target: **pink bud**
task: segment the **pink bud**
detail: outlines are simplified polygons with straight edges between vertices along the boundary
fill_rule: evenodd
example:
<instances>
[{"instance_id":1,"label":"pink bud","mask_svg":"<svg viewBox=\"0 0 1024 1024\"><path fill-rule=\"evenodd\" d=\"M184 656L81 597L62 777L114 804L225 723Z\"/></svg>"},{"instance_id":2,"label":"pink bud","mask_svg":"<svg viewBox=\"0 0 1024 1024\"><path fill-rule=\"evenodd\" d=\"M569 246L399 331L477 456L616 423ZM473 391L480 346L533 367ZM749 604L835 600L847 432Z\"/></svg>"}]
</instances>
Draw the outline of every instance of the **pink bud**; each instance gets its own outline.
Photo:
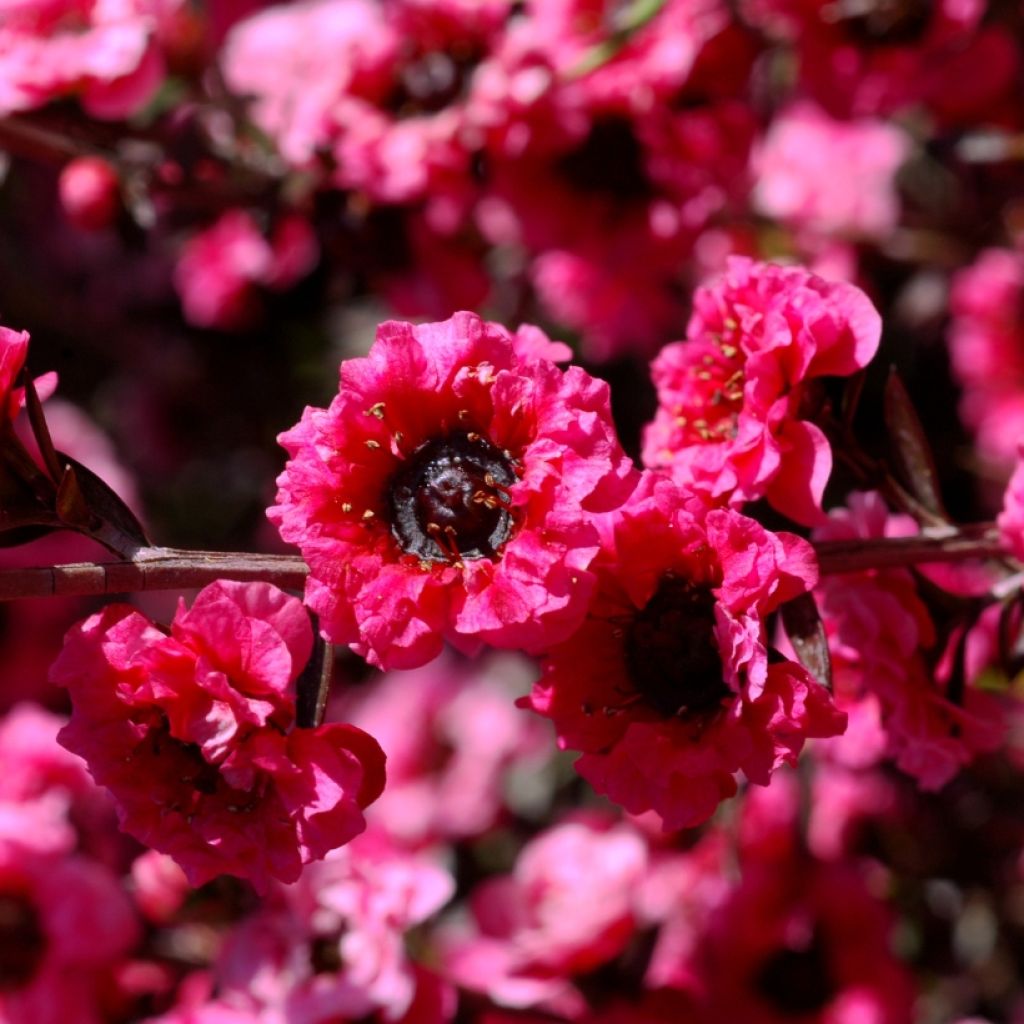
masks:
<instances>
[{"instance_id":1,"label":"pink bud","mask_svg":"<svg viewBox=\"0 0 1024 1024\"><path fill-rule=\"evenodd\" d=\"M113 166L103 158L91 156L74 158L61 172L58 185L61 203L68 218L76 227L88 231L97 231L109 226L117 214L120 204L118 176Z\"/></svg>"}]
</instances>

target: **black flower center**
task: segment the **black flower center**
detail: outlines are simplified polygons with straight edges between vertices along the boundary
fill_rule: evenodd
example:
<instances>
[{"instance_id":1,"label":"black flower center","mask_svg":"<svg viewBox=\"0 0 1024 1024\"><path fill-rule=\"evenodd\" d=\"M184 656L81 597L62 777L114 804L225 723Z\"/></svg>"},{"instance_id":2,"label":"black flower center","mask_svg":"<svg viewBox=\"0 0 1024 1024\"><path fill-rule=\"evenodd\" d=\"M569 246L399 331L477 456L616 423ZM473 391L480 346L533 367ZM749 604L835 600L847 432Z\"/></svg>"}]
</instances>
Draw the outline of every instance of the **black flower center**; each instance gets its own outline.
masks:
<instances>
[{"instance_id":1,"label":"black flower center","mask_svg":"<svg viewBox=\"0 0 1024 1024\"><path fill-rule=\"evenodd\" d=\"M0 992L12 990L25 986L36 972L44 956L46 942L35 907L23 894L0 894Z\"/></svg>"},{"instance_id":2,"label":"black flower center","mask_svg":"<svg viewBox=\"0 0 1024 1024\"><path fill-rule=\"evenodd\" d=\"M841 0L830 6L833 18L840 21L853 40L868 45L875 43L885 43L893 45L908 44L918 41L926 32L933 13L934 5L926 0Z\"/></svg>"},{"instance_id":3,"label":"black flower center","mask_svg":"<svg viewBox=\"0 0 1024 1024\"><path fill-rule=\"evenodd\" d=\"M436 113L456 102L465 94L474 70L484 55L482 48L470 43L458 43L445 50L429 50L410 59L405 63L386 106L400 117Z\"/></svg>"},{"instance_id":4,"label":"black flower center","mask_svg":"<svg viewBox=\"0 0 1024 1024\"><path fill-rule=\"evenodd\" d=\"M709 587L667 574L645 607L635 616L625 635L625 654L628 673L635 688L651 706L666 716L708 711L717 707L730 692L724 682L721 657L713 635L715 599Z\"/></svg>"},{"instance_id":5,"label":"black flower center","mask_svg":"<svg viewBox=\"0 0 1024 1024\"><path fill-rule=\"evenodd\" d=\"M559 160L558 169L574 188L585 193L611 194L620 199L647 200L653 195L653 189L644 168L645 156L644 151L628 119L615 116L597 120L580 146Z\"/></svg>"},{"instance_id":6,"label":"black flower center","mask_svg":"<svg viewBox=\"0 0 1024 1024\"><path fill-rule=\"evenodd\" d=\"M391 530L403 551L426 561L447 562L494 557L511 534L513 521L508 490L517 480L512 459L478 433L460 431L423 443L392 477L387 490Z\"/></svg>"},{"instance_id":7,"label":"black flower center","mask_svg":"<svg viewBox=\"0 0 1024 1024\"><path fill-rule=\"evenodd\" d=\"M838 989L831 975L824 942L817 929L810 942L803 948L782 948L770 955L763 963L754 978L754 987L774 1008L784 1014L796 1017L821 1011L834 997Z\"/></svg>"}]
</instances>

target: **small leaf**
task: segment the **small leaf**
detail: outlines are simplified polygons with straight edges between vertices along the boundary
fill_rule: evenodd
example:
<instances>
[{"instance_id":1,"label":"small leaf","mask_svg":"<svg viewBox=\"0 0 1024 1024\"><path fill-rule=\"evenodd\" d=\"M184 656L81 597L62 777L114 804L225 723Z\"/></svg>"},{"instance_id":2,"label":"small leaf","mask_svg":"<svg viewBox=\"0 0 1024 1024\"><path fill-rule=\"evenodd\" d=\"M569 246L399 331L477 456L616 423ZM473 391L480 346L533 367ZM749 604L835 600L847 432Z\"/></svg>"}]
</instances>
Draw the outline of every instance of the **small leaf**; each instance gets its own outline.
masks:
<instances>
[{"instance_id":1,"label":"small leaf","mask_svg":"<svg viewBox=\"0 0 1024 1024\"><path fill-rule=\"evenodd\" d=\"M314 646L309 660L296 682L296 725L300 728L315 728L322 723L327 699L331 685L333 665L333 647L320 635L316 616L310 613L314 629Z\"/></svg>"},{"instance_id":2,"label":"small leaf","mask_svg":"<svg viewBox=\"0 0 1024 1024\"><path fill-rule=\"evenodd\" d=\"M58 452L58 457L65 466L73 471L73 478L88 511L88 523L74 526L122 557L129 557L140 548L151 546L143 527L135 515L120 497L99 477L91 470L62 452Z\"/></svg>"},{"instance_id":3,"label":"small leaf","mask_svg":"<svg viewBox=\"0 0 1024 1024\"><path fill-rule=\"evenodd\" d=\"M656 17L666 5L667 0L632 0L632 2L619 9L611 23L609 37L595 44L586 51L576 65L569 70L569 77L582 77L601 67L615 57L633 35Z\"/></svg>"},{"instance_id":4,"label":"small leaf","mask_svg":"<svg viewBox=\"0 0 1024 1024\"><path fill-rule=\"evenodd\" d=\"M800 661L816 680L830 692L832 691L832 678L831 663L826 634L817 606L811 594L805 593L781 606L782 621L790 641Z\"/></svg>"},{"instance_id":5,"label":"small leaf","mask_svg":"<svg viewBox=\"0 0 1024 1024\"><path fill-rule=\"evenodd\" d=\"M26 409L33 435L36 441L43 464L55 484L62 479L63 469L54 446L46 421L42 405L34 381L27 375L24 389Z\"/></svg>"},{"instance_id":6,"label":"small leaf","mask_svg":"<svg viewBox=\"0 0 1024 1024\"><path fill-rule=\"evenodd\" d=\"M902 482L921 506L939 522L948 523L949 518L942 501L934 458L920 420L898 373L893 366L887 380L884 397L884 419L890 435L893 460Z\"/></svg>"},{"instance_id":7,"label":"small leaf","mask_svg":"<svg viewBox=\"0 0 1024 1024\"><path fill-rule=\"evenodd\" d=\"M71 528L82 531L88 531L93 524L89 509L78 482L75 470L71 465L65 467L56 495L56 511L61 521Z\"/></svg>"}]
</instances>

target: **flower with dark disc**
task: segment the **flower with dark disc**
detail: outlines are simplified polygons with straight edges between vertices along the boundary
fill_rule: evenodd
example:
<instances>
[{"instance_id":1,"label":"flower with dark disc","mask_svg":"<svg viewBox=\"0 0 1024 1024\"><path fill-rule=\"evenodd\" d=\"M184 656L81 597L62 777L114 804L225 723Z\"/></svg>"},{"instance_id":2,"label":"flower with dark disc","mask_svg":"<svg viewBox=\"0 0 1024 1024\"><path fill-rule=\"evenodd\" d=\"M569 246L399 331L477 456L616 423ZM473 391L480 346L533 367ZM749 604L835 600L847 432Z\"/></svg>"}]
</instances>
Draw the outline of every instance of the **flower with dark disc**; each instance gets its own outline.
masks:
<instances>
[{"instance_id":1,"label":"flower with dark disc","mask_svg":"<svg viewBox=\"0 0 1024 1024\"><path fill-rule=\"evenodd\" d=\"M598 588L586 621L576 634L547 653L541 678L525 704L554 721L561 747L583 751L575 767L594 787L633 813L655 810L668 828L691 827L709 818L721 800L735 793L740 770L750 781L764 786L777 766L795 761L806 737L837 735L845 726L845 715L835 709L827 693L796 663L769 655L764 617L785 601L806 591L817 579L812 549L796 535L772 533L733 510L705 508L665 480L647 474L631 500L607 522L597 561Z\"/></svg>"},{"instance_id":2,"label":"flower with dark disc","mask_svg":"<svg viewBox=\"0 0 1024 1024\"><path fill-rule=\"evenodd\" d=\"M311 569L305 601L318 613L324 635L385 668L410 668L433 659L447 640L464 649L485 643L534 650L565 638L582 620L594 582L589 567L599 547L595 520L620 504L635 484L637 475L614 435L606 385L574 367L562 372L553 362L570 354L535 328L522 327L515 335L470 313L458 313L446 322L432 324L384 323L368 356L341 365L339 393L327 410L307 408L299 424L280 438L292 456L279 481L278 503L267 512L287 541L298 545Z\"/></svg>"}]
</instances>

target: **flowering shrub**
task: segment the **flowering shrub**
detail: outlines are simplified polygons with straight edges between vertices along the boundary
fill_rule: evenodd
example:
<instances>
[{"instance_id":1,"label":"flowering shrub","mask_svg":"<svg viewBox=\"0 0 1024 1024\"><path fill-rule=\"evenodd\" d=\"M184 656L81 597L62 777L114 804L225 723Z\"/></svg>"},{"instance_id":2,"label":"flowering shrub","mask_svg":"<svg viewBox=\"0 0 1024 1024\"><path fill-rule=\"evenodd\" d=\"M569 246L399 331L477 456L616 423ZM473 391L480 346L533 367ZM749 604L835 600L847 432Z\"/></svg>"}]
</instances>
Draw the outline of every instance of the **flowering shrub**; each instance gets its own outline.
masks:
<instances>
[{"instance_id":1,"label":"flowering shrub","mask_svg":"<svg viewBox=\"0 0 1024 1024\"><path fill-rule=\"evenodd\" d=\"M1021 893L1024 646L1024 128L1020 5L972 0L292 0L7 0L0 16L0 1024L1024 1024Z\"/></svg>"}]
</instances>

